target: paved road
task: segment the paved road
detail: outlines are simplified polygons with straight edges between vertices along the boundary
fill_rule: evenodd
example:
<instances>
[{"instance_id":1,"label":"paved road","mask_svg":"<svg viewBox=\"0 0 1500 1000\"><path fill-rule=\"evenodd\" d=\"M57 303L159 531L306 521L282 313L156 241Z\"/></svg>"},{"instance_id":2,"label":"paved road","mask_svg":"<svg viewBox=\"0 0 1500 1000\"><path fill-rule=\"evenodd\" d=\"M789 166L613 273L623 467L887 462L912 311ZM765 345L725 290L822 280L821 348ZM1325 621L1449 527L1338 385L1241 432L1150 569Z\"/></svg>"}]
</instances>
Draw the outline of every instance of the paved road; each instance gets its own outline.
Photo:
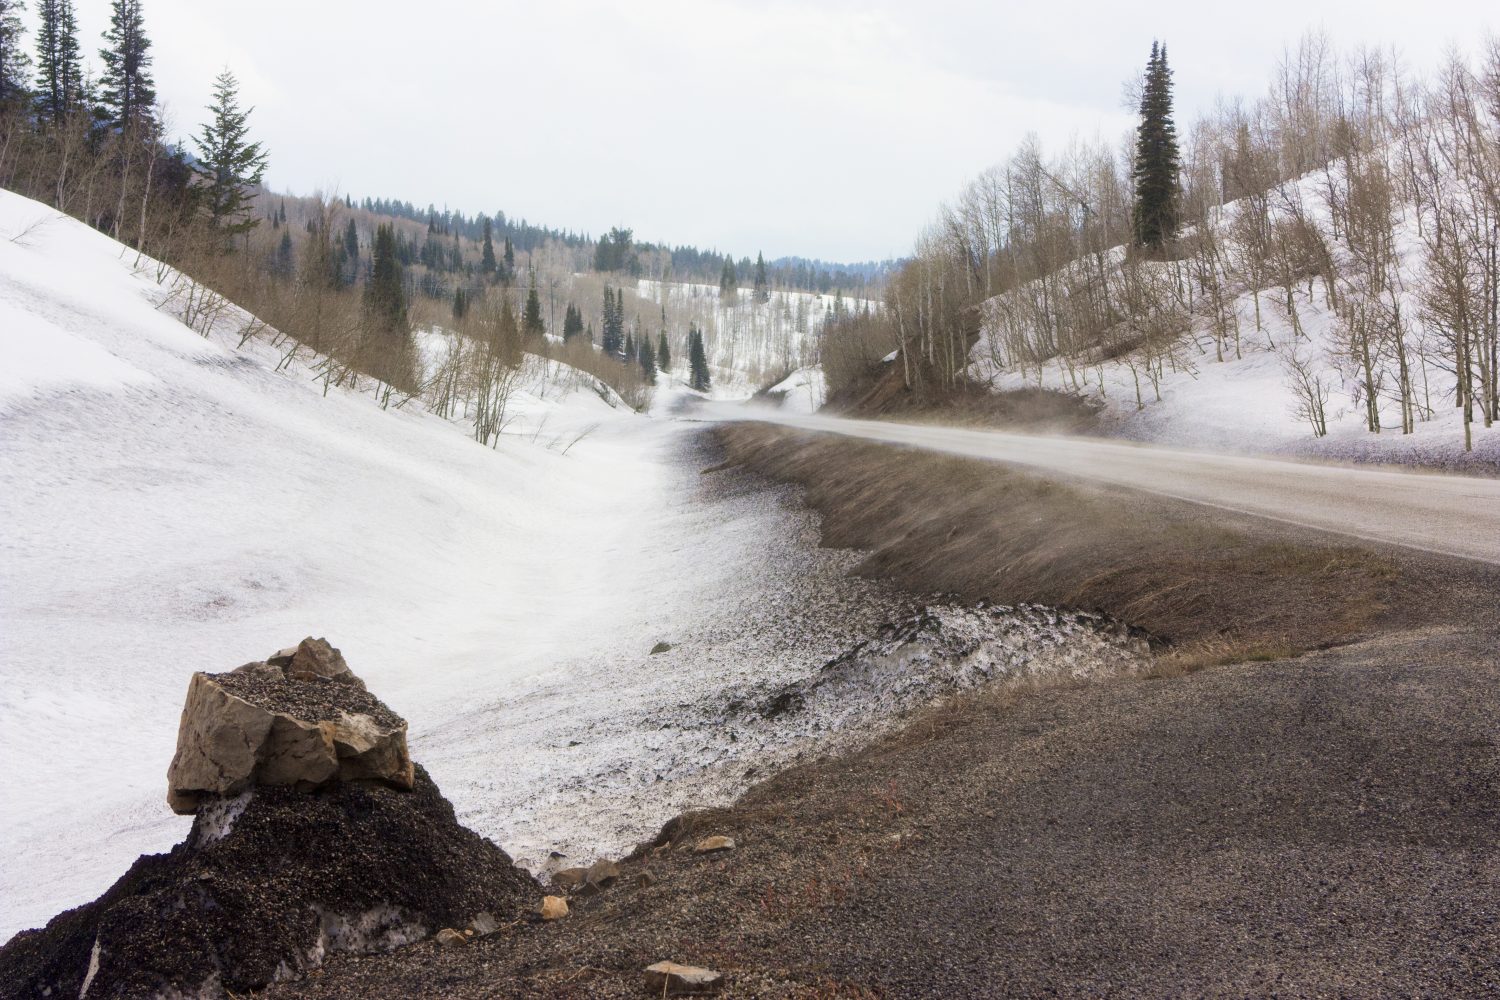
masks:
<instances>
[{"instance_id":1,"label":"paved road","mask_svg":"<svg viewBox=\"0 0 1500 1000\"><path fill-rule=\"evenodd\" d=\"M751 420L1017 465L1043 472L1107 483L1349 536L1500 565L1500 479L1319 464L1204 452L1093 438L1039 435L791 414L723 405L705 408L704 415L727 420Z\"/></svg>"}]
</instances>

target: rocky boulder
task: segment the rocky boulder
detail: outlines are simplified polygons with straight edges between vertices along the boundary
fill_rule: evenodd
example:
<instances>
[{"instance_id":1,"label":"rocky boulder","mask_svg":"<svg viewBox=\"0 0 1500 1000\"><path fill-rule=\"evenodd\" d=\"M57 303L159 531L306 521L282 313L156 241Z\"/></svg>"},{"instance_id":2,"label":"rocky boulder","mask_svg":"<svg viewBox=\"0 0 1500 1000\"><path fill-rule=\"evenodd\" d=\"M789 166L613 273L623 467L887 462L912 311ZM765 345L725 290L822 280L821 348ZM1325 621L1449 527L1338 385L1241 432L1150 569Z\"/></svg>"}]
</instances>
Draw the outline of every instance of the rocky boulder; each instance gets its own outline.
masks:
<instances>
[{"instance_id":1,"label":"rocky boulder","mask_svg":"<svg viewBox=\"0 0 1500 1000\"><path fill-rule=\"evenodd\" d=\"M333 951L375 952L403 945L451 928L496 927L532 916L541 887L498 846L464 827L428 775L406 756L405 724L326 654L332 647L311 639L297 649L228 674L193 676L173 771L175 804L190 801L196 813L189 837L167 854L142 856L101 898L55 917L44 929L23 931L0 948L0 998L79 997L95 1000L160 996L239 996L306 973ZM303 648L313 653L305 670L294 666Z\"/></svg>"},{"instance_id":2,"label":"rocky boulder","mask_svg":"<svg viewBox=\"0 0 1500 1000\"><path fill-rule=\"evenodd\" d=\"M297 646L222 674L197 673L192 676L179 727L177 749L168 771L168 803L177 813L194 814L206 799L231 797L257 786L292 786L306 791L337 781L379 781L404 790L413 787L413 766L406 744L407 723L373 696L326 639L307 638Z\"/></svg>"}]
</instances>

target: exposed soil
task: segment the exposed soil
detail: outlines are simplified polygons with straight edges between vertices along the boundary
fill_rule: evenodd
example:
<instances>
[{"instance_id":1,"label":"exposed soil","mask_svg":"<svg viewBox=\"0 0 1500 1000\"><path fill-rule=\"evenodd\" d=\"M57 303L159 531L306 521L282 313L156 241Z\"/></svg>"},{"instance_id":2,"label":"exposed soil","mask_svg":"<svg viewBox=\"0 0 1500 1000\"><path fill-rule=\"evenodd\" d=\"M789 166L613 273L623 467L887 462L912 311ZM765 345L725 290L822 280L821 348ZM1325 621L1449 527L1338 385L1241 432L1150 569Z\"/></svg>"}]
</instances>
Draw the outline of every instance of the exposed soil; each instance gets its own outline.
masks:
<instances>
[{"instance_id":1,"label":"exposed soil","mask_svg":"<svg viewBox=\"0 0 1500 1000\"><path fill-rule=\"evenodd\" d=\"M598 894L573 897L573 914L554 924L521 923L479 943L445 949L430 941L389 955L341 956L305 981L272 988L274 997L641 997L642 968L663 959L712 967L728 975L728 995L767 997L1143 996L1494 996L1500 989L1500 765L1494 720L1500 716L1499 572L1467 563L1346 546L1318 536L1105 492L1045 489L992 467L906 453L868 454L844 464L813 446L764 443L756 463L804 485L831 541L872 546L864 571L984 597L1026 586L1032 599L1091 594L1095 607L1143 623L1178 649L1323 648L1296 658L1210 667L1181 676L1019 689L999 685L953 700L857 753L793 768L755 787L732 808L685 815L623 864L620 881ZM711 833L735 837L736 850L699 856L691 845ZM1103 577L1084 573L1091 555Z\"/></svg>"},{"instance_id":2,"label":"exposed soil","mask_svg":"<svg viewBox=\"0 0 1500 1000\"><path fill-rule=\"evenodd\" d=\"M251 796L199 812L190 837L168 854L142 856L100 899L57 916L43 929L20 932L0 950L0 999L79 996L95 953L87 994L93 1000L144 998L175 986L207 984L235 994L267 986L281 969L298 970L310 961L309 953L327 949L373 947L412 940L445 926L461 925L483 911L500 920L517 919L536 896L536 882L495 845L461 826L424 770L417 767L415 788L408 793L366 783L345 783L311 794L280 787L262 787Z\"/></svg>"}]
</instances>

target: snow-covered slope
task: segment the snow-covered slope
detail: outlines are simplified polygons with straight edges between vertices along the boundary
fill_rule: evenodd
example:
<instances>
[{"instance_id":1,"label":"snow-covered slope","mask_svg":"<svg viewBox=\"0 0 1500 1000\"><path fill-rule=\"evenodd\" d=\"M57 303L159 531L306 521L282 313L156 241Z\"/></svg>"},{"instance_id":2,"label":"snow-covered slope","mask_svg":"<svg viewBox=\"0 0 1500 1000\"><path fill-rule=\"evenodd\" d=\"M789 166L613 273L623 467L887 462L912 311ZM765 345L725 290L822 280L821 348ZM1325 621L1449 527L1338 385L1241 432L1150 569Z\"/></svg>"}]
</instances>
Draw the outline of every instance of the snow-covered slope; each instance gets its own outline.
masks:
<instances>
[{"instance_id":1,"label":"snow-covered slope","mask_svg":"<svg viewBox=\"0 0 1500 1000\"><path fill-rule=\"evenodd\" d=\"M591 636L654 642L654 625L619 579L655 569L680 579L682 567L641 535L663 508L662 436L647 421L585 389L564 395L549 385L521 395L517 422L494 450L479 446L454 425L411 406L382 411L368 395L336 389L325 395L300 364L277 373L278 353L259 341L236 351L238 316L204 339L169 315L153 263L37 203L0 190L0 753L8 763L0 785L0 937L99 892L142 851L167 848L185 826L161 805L187 675L261 657L273 646L312 633L330 636L380 695L409 716L416 734L499 688L556 667L558 650L581 656ZM568 600L537 602L537 594L568 594Z\"/></svg>"},{"instance_id":2,"label":"snow-covered slope","mask_svg":"<svg viewBox=\"0 0 1500 1000\"><path fill-rule=\"evenodd\" d=\"M665 306L676 321L694 324L704 331L706 350L715 381L712 396L723 399L746 398L771 377L817 363L818 334L837 307L849 310L878 309L880 303L830 294L780 290L771 292L767 302L756 302L751 288L739 288L734 296L722 297L717 286L639 279L636 292L643 299Z\"/></svg>"},{"instance_id":3,"label":"snow-covered slope","mask_svg":"<svg viewBox=\"0 0 1500 1000\"><path fill-rule=\"evenodd\" d=\"M1424 325L1424 300L1429 288L1414 208L1397 205L1393 211L1394 299L1400 306L1417 415L1413 432L1402 435L1394 350L1386 344L1379 359L1381 434L1372 434L1366 424L1359 367L1320 280L1299 279L1291 293L1298 325L1294 328L1281 286L1261 287L1257 296L1247 275L1222 265L1217 274L1227 292L1225 332L1216 333L1207 308L1209 297L1200 287L1186 333L1165 358L1147 359L1140 350L1102 361L1088 355L1021 363L1004 333L1004 316L1016 308L1001 295L986 303L987 326L971 354L971 376L1000 390L1040 387L1083 395L1099 403L1107 425L1116 433L1139 440L1200 447L1483 469L1500 467L1500 427L1486 429L1475 415L1473 452L1465 454L1462 418L1455 405L1453 363L1439 350L1442 334ZM1327 188L1342 176L1336 163L1328 175L1314 174L1288 184L1271 199L1273 220L1291 203L1322 236L1336 262L1345 254L1325 203ZM1326 437L1315 437L1294 384L1289 362L1294 359L1325 387ZM1242 203L1233 202L1214 212L1209 221L1221 246L1230 244ZM1188 261L1170 279L1182 288L1198 281ZM1118 248L1108 256L1111 281L1116 281L1124 253ZM1092 259L1071 265L1092 272ZM1166 275L1169 265L1146 264Z\"/></svg>"}]
</instances>

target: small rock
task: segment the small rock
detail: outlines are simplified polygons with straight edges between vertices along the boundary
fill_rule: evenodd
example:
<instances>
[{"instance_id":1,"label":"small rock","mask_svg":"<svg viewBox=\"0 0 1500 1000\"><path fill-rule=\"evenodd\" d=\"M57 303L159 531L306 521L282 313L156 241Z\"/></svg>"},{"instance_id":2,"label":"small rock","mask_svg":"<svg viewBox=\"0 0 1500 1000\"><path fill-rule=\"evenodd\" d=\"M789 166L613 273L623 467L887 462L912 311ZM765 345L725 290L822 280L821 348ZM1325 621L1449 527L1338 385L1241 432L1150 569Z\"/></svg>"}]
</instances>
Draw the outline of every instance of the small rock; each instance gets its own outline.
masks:
<instances>
[{"instance_id":1,"label":"small rock","mask_svg":"<svg viewBox=\"0 0 1500 1000\"><path fill-rule=\"evenodd\" d=\"M677 964L665 960L646 967L644 980L647 991L656 996L669 995L697 995L717 993L722 988L723 978L720 973L708 969Z\"/></svg>"},{"instance_id":2,"label":"small rock","mask_svg":"<svg viewBox=\"0 0 1500 1000\"><path fill-rule=\"evenodd\" d=\"M462 932L452 928L444 928L435 935L436 942L441 946L448 947L467 944L468 940Z\"/></svg>"},{"instance_id":3,"label":"small rock","mask_svg":"<svg viewBox=\"0 0 1500 1000\"><path fill-rule=\"evenodd\" d=\"M585 881L588 884L602 889L616 881L620 874L618 866L612 861L601 859L593 864L588 870Z\"/></svg>"},{"instance_id":4,"label":"small rock","mask_svg":"<svg viewBox=\"0 0 1500 1000\"><path fill-rule=\"evenodd\" d=\"M552 884L558 888L567 889L572 889L584 884L587 880L589 871L581 867L575 867L557 871L552 877Z\"/></svg>"},{"instance_id":5,"label":"small rock","mask_svg":"<svg viewBox=\"0 0 1500 1000\"><path fill-rule=\"evenodd\" d=\"M670 643L664 642L657 642L650 651L651 655L656 655L668 652L674 647Z\"/></svg>"},{"instance_id":6,"label":"small rock","mask_svg":"<svg viewBox=\"0 0 1500 1000\"><path fill-rule=\"evenodd\" d=\"M277 668L286 668L290 663L297 650L296 646L283 649L267 658L266 663Z\"/></svg>"},{"instance_id":7,"label":"small rock","mask_svg":"<svg viewBox=\"0 0 1500 1000\"><path fill-rule=\"evenodd\" d=\"M329 680L365 689L365 683L351 672L340 651L323 638L307 637L298 645L286 667L286 676L293 680Z\"/></svg>"},{"instance_id":8,"label":"small rock","mask_svg":"<svg viewBox=\"0 0 1500 1000\"><path fill-rule=\"evenodd\" d=\"M230 671L231 674L240 675L247 675L259 681L277 681L284 678L283 670L269 662L258 661L245 664Z\"/></svg>"},{"instance_id":9,"label":"small rock","mask_svg":"<svg viewBox=\"0 0 1500 1000\"><path fill-rule=\"evenodd\" d=\"M566 899L558 896L545 896L542 901L539 912L543 920L548 921L558 920L568 915L569 909Z\"/></svg>"},{"instance_id":10,"label":"small rock","mask_svg":"<svg viewBox=\"0 0 1500 1000\"><path fill-rule=\"evenodd\" d=\"M470 930L480 937L489 936L498 930L498 921L490 912L481 912L474 917L470 925Z\"/></svg>"},{"instance_id":11,"label":"small rock","mask_svg":"<svg viewBox=\"0 0 1500 1000\"><path fill-rule=\"evenodd\" d=\"M732 850L736 847L735 842L732 838L725 836L710 836L699 841L694 848L695 852L701 854Z\"/></svg>"}]
</instances>

